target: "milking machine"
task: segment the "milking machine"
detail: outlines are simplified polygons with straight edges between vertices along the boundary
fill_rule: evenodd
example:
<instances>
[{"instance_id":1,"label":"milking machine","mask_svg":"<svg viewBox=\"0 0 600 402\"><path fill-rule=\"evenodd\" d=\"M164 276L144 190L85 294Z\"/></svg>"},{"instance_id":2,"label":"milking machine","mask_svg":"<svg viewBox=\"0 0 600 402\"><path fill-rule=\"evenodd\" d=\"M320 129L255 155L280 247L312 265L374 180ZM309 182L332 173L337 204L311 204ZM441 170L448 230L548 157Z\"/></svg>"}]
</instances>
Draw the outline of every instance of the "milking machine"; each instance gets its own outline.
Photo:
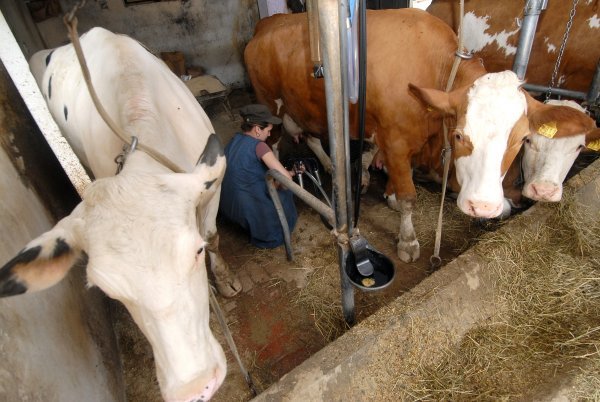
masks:
<instances>
[{"instance_id":1,"label":"milking machine","mask_svg":"<svg viewBox=\"0 0 600 402\"><path fill-rule=\"evenodd\" d=\"M354 287L366 291L380 290L390 285L394 277L395 269L391 260L371 246L361 234L352 219L352 206L350 170L349 119L349 100L361 99L364 106L365 83L364 64L362 62L363 74L358 73L360 69L356 52L360 47L363 62L365 53L365 1L353 0L321 0L307 3L312 62L314 66L313 77L324 76L331 157L333 166L332 181L332 200L327 205L276 170L269 170L266 175L269 191L279 215L284 234L287 256L290 261L293 257L289 229L277 193L274 180L278 181L315 210L334 228L331 232L336 236L342 295L342 307L345 320L350 326L355 322L354 305ZM360 26L362 43L358 48L355 42L357 36L357 26ZM364 107L359 107L363 115L360 120L364 126ZM347 83L350 75L354 84ZM356 86L356 80L359 74L361 78ZM319 184L320 191L324 192Z\"/></svg>"}]
</instances>

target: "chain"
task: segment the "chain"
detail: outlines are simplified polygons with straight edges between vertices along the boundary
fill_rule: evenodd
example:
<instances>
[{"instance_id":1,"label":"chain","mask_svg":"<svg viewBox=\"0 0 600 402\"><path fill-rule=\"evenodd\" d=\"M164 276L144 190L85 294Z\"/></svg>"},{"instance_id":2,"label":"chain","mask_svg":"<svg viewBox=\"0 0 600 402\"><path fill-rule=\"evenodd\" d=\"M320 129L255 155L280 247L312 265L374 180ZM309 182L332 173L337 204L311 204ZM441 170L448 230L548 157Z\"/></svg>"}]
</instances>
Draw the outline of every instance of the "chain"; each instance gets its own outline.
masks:
<instances>
[{"instance_id":1,"label":"chain","mask_svg":"<svg viewBox=\"0 0 600 402\"><path fill-rule=\"evenodd\" d=\"M573 0L573 5L569 16L569 20L566 25L565 33L564 33L561 45L557 59L554 68L552 75L550 84L546 96L546 103L550 98L553 86L555 86L558 73L561 62L566 45L573 22L576 11L576 7L579 1L580 0Z\"/></svg>"}]
</instances>

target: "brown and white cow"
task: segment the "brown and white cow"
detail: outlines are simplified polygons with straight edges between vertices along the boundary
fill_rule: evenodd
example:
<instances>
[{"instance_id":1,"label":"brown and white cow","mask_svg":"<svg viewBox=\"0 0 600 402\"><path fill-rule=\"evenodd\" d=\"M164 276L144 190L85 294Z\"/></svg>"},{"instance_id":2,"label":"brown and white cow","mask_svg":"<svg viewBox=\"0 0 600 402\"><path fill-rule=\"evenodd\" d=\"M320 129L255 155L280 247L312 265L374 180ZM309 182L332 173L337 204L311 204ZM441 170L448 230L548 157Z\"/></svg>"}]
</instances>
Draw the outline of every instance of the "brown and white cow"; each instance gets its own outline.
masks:
<instances>
[{"instance_id":1,"label":"brown and white cow","mask_svg":"<svg viewBox=\"0 0 600 402\"><path fill-rule=\"evenodd\" d=\"M389 206L402 212L397 253L403 261L417 260L420 253L411 217L416 195L411 169L416 168L439 180L442 172L440 153L443 146L442 119L446 117L450 126L449 137L453 150L453 174L449 185L459 193L457 202L460 209L471 216L489 218L497 216L510 207L503 197L502 180L519 149L530 133L530 124L525 113L542 105L522 91L515 73L508 71L489 75L478 60L463 61L459 67L453 90L449 93L443 92L453 62L457 44L457 37L448 26L438 19L419 10L402 10L367 11L367 81L366 134L374 137L389 175L385 193ZM245 51L245 60L249 75L259 101L270 106L274 113L283 111L287 118L305 132L324 135L327 131L324 83L310 77L312 67L308 42L306 15L276 15L260 21ZM351 107L351 132L356 133L356 107Z\"/></svg>"},{"instance_id":2,"label":"brown and white cow","mask_svg":"<svg viewBox=\"0 0 600 402\"><path fill-rule=\"evenodd\" d=\"M464 0L463 37L465 47L483 60L487 71L502 71L512 68L520 32L520 25L523 19L525 1L469 0ZM556 85L573 90L587 92L593 77L600 54L600 0L583 0L578 3L559 71ZM528 83L544 85L549 84L573 3L568 0L551 0L544 11L540 15L525 78ZM446 22L456 31L459 23L459 0L434 0L426 10Z\"/></svg>"},{"instance_id":3,"label":"brown and white cow","mask_svg":"<svg viewBox=\"0 0 600 402\"><path fill-rule=\"evenodd\" d=\"M575 102L568 100L551 100L545 104L529 102L535 110L529 110L530 132L525 139L525 143L516 159L511 165L503 181L504 195L511 206L520 209L523 205L523 196L535 201L552 202L557 202L561 200L563 188L562 184L575 161L582 151L600 151L600 130L596 126L594 120L587 115L585 109ZM376 169L383 169L387 170L382 153L377 151L371 165ZM429 177L430 180L440 181L440 177ZM503 216L508 216L510 211L503 212Z\"/></svg>"},{"instance_id":4,"label":"brown and white cow","mask_svg":"<svg viewBox=\"0 0 600 402\"><path fill-rule=\"evenodd\" d=\"M531 108L528 114L531 132L526 139L521 158L520 166L523 182L522 194L535 201L558 202L562 196L562 184L564 180L580 152L588 148L596 151L600 150L598 143L600 132L593 119L588 116L580 105L572 101L566 100L552 100L545 104L530 102Z\"/></svg>"},{"instance_id":5,"label":"brown and white cow","mask_svg":"<svg viewBox=\"0 0 600 402\"><path fill-rule=\"evenodd\" d=\"M81 160L93 173L96 179L87 189L81 203L52 229L33 240L13 259L0 269L0 296L8 296L45 289L60 281L79 260L87 260L87 278L90 285L98 286L109 296L123 303L151 344L162 394L166 401L198 401L210 399L225 379L226 360L222 349L209 329L209 299L205 255L209 253L219 289L230 295L240 290L239 282L231 276L217 248L218 236L215 223L225 162L221 146L208 117L185 86L164 64L133 39L97 27L82 36L81 42L98 96L109 115L125 132L138 137L140 144L158 150L189 173L174 173L142 151L134 151L128 157L122 171L116 177L114 159L124 145L102 120L91 100L72 46L36 53L30 63L53 117Z\"/></svg>"}]
</instances>

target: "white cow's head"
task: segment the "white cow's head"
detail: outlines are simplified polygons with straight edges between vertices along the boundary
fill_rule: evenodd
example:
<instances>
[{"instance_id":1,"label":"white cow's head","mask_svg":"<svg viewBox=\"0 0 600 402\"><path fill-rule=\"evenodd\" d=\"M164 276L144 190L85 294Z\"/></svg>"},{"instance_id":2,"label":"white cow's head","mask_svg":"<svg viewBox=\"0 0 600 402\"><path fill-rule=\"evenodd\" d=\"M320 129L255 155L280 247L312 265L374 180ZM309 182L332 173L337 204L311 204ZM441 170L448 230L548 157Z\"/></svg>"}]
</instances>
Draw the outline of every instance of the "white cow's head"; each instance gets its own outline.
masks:
<instances>
[{"instance_id":1,"label":"white cow's head","mask_svg":"<svg viewBox=\"0 0 600 402\"><path fill-rule=\"evenodd\" d=\"M8 296L45 289L59 282L77 261L87 258L87 275L89 284L98 286L109 296L123 303L151 344L163 397L168 401L193 401L208 400L222 383L226 372L226 360L222 349L209 329L209 301L205 261L204 240L200 237L196 221L196 206L202 205L218 191L225 166L225 159L216 136L212 135L204 153L194 171L188 174L142 174L125 171L116 176L97 180L87 189L84 199L71 214L57 223L55 227L29 243L19 254L0 269L0 296Z\"/></svg>"},{"instance_id":2,"label":"white cow's head","mask_svg":"<svg viewBox=\"0 0 600 402\"><path fill-rule=\"evenodd\" d=\"M524 181L523 195L537 201L558 202L562 196L562 184L566 176L580 152L588 145L595 149L594 142L600 138L600 129L596 128L594 121L585 114L585 110L574 101L551 101L546 104L528 100L532 112L528 113L531 124L531 133L526 140L521 167Z\"/></svg>"},{"instance_id":3,"label":"white cow's head","mask_svg":"<svg viewBox=\"0 0 600 402\"><path fill-rule=\"evenodd\" d=\"M499 216L505 207L502 184L503 177L517 154L528 132L528 122L525 114L527 105L526 98L520 87L522 83L512 71L498 73L488 73L479 78L470 86L458 89L448 93L433 89L424 89L411 86L413 93L431 107L456 120L456 127L449 127L449 137L452 148L456 179L460 187L457 203L460 209L467 214L475 217L490 218Z\"/></svg>"}]
</instances>

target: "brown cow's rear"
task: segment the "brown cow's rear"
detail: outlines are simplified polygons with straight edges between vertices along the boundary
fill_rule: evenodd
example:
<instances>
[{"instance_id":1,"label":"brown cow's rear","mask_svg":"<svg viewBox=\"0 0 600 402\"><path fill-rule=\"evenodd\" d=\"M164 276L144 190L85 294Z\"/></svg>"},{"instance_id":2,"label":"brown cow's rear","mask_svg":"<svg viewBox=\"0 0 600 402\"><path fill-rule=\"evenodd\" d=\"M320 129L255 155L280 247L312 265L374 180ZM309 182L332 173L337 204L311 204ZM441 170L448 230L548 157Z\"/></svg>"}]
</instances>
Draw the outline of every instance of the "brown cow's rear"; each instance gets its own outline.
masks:
<instances>
[{"instance_id":1,"label":"brown cow's rear","mask_svg":"<svg viewBox=\"0 0 600 402\"><path fill-rule=\"evenodd\" d=\"M461 61L452 93L444 93L457 45L457 38L450 28L440 20L418 9L371 11L367 11L367 85L366 136L374 136L388 169L389 177L386 193L390 207L401 211L398 255L405 261L416 260L420 253L411 219L416 193L412 178L412 167L422 167L441 177L440 151L443 143L440 133L442 116L448 116L451 127L460 127L449 136L455 149L456 183L463 187L457 203L464 212L474 216L491 217L500 214L503 204L501 182L503 174L517 152L528 127L525 116L526 102L514 73L488 74L478 60ZM246 65L259 101L281 116L286 113L305 131L323 136L327 130L324 82L311 77L312 67L308 42L306 14L275 15L261 21L245 52ZM351 108L350 122L356 123L355 108Z\"/></svg>"}]
</instances>

